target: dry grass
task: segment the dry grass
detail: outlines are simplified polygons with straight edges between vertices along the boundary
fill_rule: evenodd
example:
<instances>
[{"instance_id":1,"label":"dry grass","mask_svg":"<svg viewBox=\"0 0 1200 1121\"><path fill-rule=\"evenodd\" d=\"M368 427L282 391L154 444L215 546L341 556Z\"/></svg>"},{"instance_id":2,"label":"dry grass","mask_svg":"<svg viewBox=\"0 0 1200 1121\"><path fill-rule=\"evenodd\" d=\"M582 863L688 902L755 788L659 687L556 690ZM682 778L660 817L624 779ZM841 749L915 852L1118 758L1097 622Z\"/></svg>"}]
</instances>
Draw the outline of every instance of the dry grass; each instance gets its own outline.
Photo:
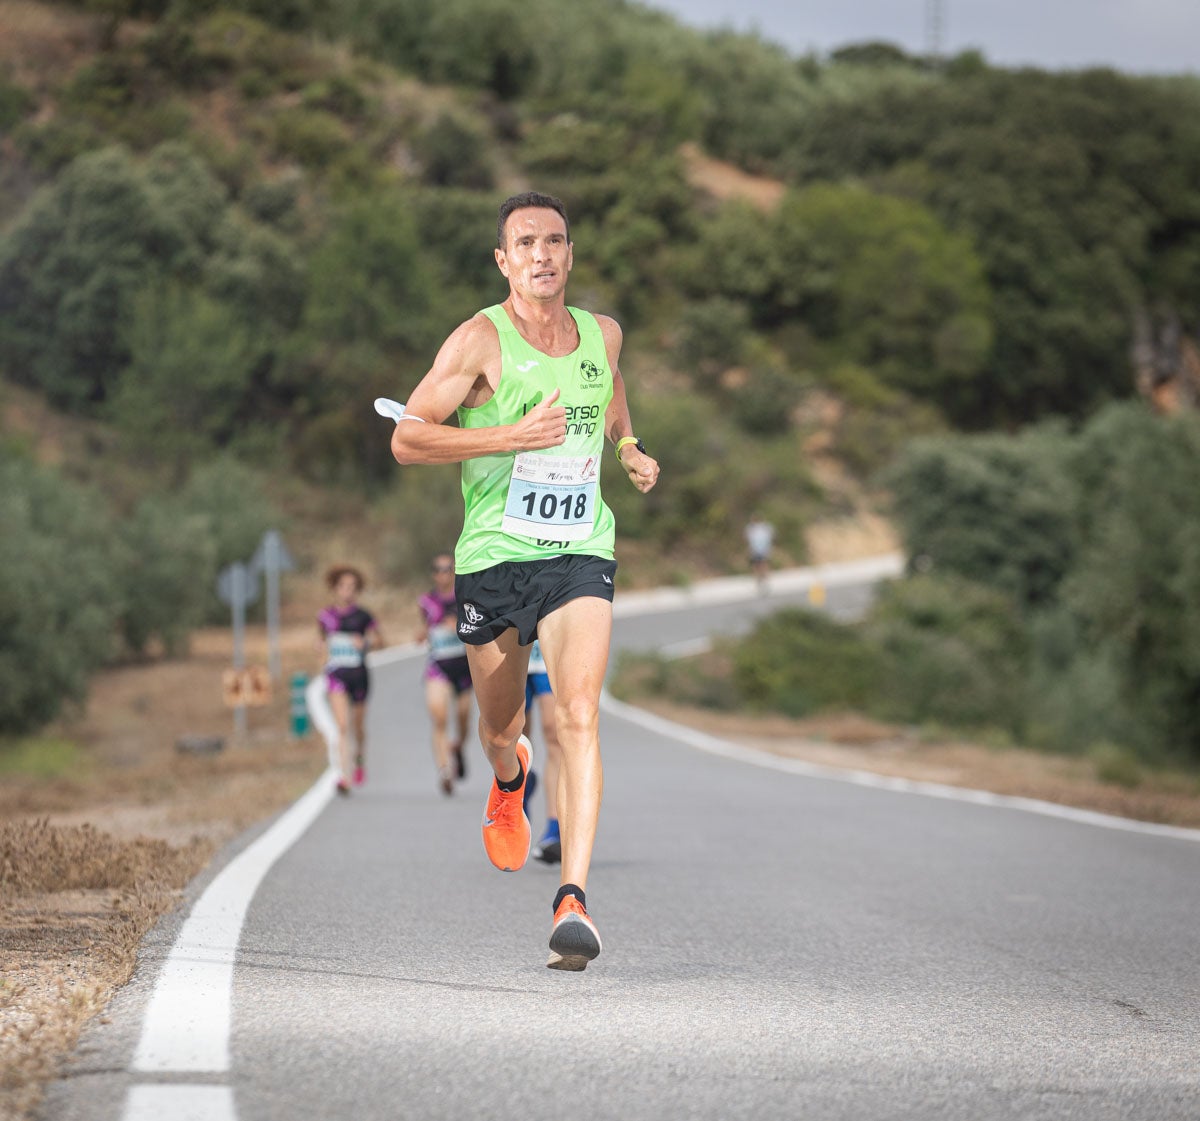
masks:
<instances>
[{"instance_id":1,"label":"dry grass","mask_svg":"<svg viewBox=\"0 0 1200 1121\"><path fill-rule=\"evenodd\" d=\"M289 739L286 691L249 716L250 736L212 756L183 755L174 744L182 735L232 736L231 715L221 704L220 673L230 662L230 635L219 630L198 634L189 659L114 669L96 678L87 710L51 730L55 741L74 745L79 757L62 775L6 774L0 786L0 1114L0 1121L23 1121L33 1115L46 1083L61 1070L87 1021L98 1014L133 971L139 945L156 920L179 901L183 887L200 872L219 846L246 828L291 803L323 770L326 751L312 738L299 742ZM311 629L298 624L284 632L284 671L312 670ZM251 661L265 661L265 641L260 636L246 651Z\"/></svg>"},{"instance_id":2,"label":"dry grass","mask_svg":"<svg viewBox=\"0 0 1200 1121\"><path fill-rule=\"evenodd\" d=\"M180 889L199 872L212 852L212 844L197 839L181 849L154 839L120 840L89 825L63 827L41 820L7 822L0 827L0 1009L0 1118L23 1118L38 1104L45 1082L54 1076L62 1056L71 1051L84 1024L102 1009L114 990L130 978L139 944L156 919L177 901Z\"/></svg>"}]
</instances>

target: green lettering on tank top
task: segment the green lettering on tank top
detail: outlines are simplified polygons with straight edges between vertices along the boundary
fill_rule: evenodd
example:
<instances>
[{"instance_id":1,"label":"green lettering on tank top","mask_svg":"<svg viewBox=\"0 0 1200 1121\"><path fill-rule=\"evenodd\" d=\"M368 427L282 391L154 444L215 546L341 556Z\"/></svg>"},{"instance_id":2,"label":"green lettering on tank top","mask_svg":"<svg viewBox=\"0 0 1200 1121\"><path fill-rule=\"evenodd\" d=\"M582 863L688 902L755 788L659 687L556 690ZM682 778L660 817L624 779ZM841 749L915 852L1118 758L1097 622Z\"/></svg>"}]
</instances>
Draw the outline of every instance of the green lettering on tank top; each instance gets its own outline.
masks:
<instances>
[{"instance_id":1,"label":"green lettering on tank top","mask_svg":"<svg viewBox=\"0 0 1200 1121\"><path fill-rule=\"evenodd\" d=\"M581 344L569 355L555 358L538 351L522 337L500 304L482 310L496 327L501 347L501 376L494 396L481 406L456 410L461 429L515 424L528 410L559 388L558 404L567 409L567 437L564 445L538 453L550 456L594 457L597 466L603 460L605 416L612 394L612 377L600 327L591 313L568 307L577 325ZM508 453L471 459L461 464L465 522L455 552L456 572L475 572L503 562L536 560L563 554L582 554L612 559L616 524L597 487L591 533L577 540L557 541L549 529L545 538L528 537L503 531L502 526L516 454Z\"/></svg>"}]
</instances>

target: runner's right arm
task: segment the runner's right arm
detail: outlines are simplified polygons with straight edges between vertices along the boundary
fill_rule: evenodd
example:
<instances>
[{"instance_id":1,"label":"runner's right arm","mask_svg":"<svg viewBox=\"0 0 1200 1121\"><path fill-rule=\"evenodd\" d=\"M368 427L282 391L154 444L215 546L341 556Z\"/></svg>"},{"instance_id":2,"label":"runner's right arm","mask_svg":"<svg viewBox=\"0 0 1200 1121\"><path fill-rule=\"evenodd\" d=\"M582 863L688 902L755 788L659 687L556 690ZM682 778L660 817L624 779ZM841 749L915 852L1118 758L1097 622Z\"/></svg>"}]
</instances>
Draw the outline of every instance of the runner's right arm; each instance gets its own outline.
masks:
<instances>
[{"instance_id":1,"label":"runner's right arm","mask_svg":"<svg viewBox=\"0 0 1200 1121\"><path fill-rule=\"evenodd\" d=\"M404 419L395 424L391 442L392 455L401 465L454 463L483 456L537 450L560 445L566 440L566 409L555 404L557 391L533 408L515 424L465 430L442 423L461 405L475 406L489 400L500 377L500 350L495 328L484 316L477 316L460 325L445 341L434 361L433 366L409 396Z\"/></svg>"}]
</instances>

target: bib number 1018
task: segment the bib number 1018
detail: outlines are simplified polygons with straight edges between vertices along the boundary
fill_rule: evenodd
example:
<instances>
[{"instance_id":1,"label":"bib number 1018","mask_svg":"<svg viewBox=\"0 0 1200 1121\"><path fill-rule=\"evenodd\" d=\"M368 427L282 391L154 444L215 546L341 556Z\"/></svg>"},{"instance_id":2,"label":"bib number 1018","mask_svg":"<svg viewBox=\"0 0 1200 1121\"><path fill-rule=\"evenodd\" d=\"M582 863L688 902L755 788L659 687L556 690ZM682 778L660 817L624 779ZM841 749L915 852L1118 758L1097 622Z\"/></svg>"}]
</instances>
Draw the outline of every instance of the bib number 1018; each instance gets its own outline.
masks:
<instances>
[{"instance_id":1,"label":"bib number 1018","mask_svg":"<svg viewBox=\"0 0 1200 1121\"><path fill-rule=\"evenodd\" d=\"M560 519L565 522L583 520L588 513L588 496L586 492L559 494L544 492L539 495L535 490L520 496L519 501L524 505L526 518L532 519L536 518L543 522L551 522Z\"/></svg>"}]
</instances>

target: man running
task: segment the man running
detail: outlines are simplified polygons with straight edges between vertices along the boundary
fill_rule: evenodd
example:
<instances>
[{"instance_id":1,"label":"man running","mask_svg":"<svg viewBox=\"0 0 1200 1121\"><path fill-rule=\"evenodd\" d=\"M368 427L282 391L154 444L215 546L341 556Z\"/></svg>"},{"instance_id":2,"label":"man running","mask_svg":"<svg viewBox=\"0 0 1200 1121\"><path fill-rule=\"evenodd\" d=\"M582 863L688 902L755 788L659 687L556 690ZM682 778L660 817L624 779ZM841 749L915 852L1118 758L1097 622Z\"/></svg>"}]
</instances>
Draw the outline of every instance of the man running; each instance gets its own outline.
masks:
<instances>
[{"instance_id":1,"label":"man running","mask_svg":"<svg viewBox=\"0 0 1200 1121\"><path fill-rule=\"evenodd\" d=\"M568 220L561 201L532 191L505 200L498 213L496 263L510 285L508 298L463 323L446 340L394 428L391 449L399 464L462 463L464 525L455 553L459 635L467 647L479 712L479 730L484 751L494 772L482 826L485 849L496 868L516 872L528 858L532 830L521 805L532 749L522 734L529 644L538 637L556 702L556 720L562 756L557 798L561 838L561 885L556 896L548 966L581 971L601 950L600 936L586 909L585 891L603 789L598 712L612 625L614 518L600 496L599 469L605 435L613 444L623 473L640 492L651 490L660 469L634 434L618 362L623 334L615 320L566 306L565 289L574 258ZM458 428L442 423L457 410Z\"/></svg>"}]
</instances>

